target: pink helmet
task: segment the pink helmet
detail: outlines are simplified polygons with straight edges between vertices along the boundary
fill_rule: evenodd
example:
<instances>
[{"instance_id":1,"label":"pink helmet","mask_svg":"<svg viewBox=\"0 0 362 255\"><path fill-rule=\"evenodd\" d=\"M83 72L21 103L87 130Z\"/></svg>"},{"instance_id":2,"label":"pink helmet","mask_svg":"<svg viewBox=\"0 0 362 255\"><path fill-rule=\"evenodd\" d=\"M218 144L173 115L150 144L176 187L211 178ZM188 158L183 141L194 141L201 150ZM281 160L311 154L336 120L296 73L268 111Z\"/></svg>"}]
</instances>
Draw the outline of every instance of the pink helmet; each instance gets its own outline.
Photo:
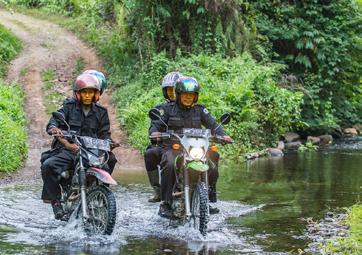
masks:
<instances>
[{"instance_id":1,"label":"pink helmet","mask_svg":"<svg viewBox=\"0 0 362 255\"><path fill-rule=\"evenodd\" d=\"M89 88L93 89L96 91L94 100L96 103L99 99L100 95L100 85L98 79L94 76L90 74L82 74L77 77L73 87L73 91L76 99L79 101L80 101L80 91L84 89Z\"/></svg>"}]
</instances>

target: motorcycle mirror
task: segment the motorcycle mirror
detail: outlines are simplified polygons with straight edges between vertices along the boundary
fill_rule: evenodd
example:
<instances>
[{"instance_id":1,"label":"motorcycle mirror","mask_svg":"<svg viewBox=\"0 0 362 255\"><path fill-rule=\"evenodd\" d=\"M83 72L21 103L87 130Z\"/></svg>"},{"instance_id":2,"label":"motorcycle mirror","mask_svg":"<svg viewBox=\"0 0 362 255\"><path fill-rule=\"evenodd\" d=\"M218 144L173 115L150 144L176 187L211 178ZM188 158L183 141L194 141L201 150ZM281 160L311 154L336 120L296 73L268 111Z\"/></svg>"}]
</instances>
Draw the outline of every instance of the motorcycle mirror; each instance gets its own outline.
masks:
<instances>
[{"instance_id":1,"label":"motorcycle mirror","mask_svg":"<svg viewBox=\"0 0 362 255\"><path fill-rule=\"evenodd\" d=\"M231 115L230 113L227 113L223 114L220 118L220 120L221 124L225 125L229 123L231 119Z\"/></svg>"},{"instance_id":2,"label":"motorcycle mirror","mask_svg":"<svg viewBox=\"0 0 362 255\"><path fill-rule=\"evenodd\" d=\"M56 120L61 120L59 121L65 122L65 118L63 114L59 112L53 112L52 115Z\"/></svg>"},{"instance_id":3,"label":"motorcycle mirror","mask_svg":"<svg viewBox=\"0 0 362 255\"><path fill-rule=\"evenodd\" d=\"M156 108L153 108L149 111L148 115L150 119L154 121L156 120L160 120L166 127L166 128L168 132L168 126L163 120L160 115L161 115L160 110Z\"/></svg>"},{"instance_id":4,"label":"motorcycle mirror","mask_svg":"<svg viewBox=\"0 0 362 255\"><path fill-rule=\"evenodd\" d=\"M52 115L57 121L61 121L62 122L67 126L68 130L69 131L70 131L70 127L68 123L67 123L63 114L59 112L53 112Z\"/></svg>"},{"instance_id":5,"label":"motorcycle mirror","mask_svg":"<svg viewBox=\"0 0 362 255\"><path fill-rule=\"evenodd\" d=\"M159 109L155 108L152 108L148 113L149 118L152 120L156 120L162 118L160 117L160 113Z\"/></svg>"},{"instance_id":6,"label":"motorcycle mirror","mask_svg":"<svg viewBox=\"0 0 362 255\"><path fill-rule=\"evenodd\" d=\"M221 127L220 126L224 124L225 125L229 123L231 119L231 117L230 113L227 113L223 114L220 118L220 122L221 122L214 130L215 133L217 129Z\"/></svg>"}]
</instances>

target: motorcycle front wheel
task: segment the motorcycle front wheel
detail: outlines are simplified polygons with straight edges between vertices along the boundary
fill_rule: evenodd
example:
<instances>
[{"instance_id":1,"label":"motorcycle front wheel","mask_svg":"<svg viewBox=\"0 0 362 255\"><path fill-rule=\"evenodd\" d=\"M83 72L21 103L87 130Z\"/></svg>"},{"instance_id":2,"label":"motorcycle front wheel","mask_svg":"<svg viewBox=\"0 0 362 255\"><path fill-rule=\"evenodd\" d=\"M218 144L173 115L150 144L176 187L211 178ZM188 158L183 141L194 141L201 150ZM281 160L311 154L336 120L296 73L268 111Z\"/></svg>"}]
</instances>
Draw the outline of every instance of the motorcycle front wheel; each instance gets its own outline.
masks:
<instances>
[{"instance_id":1,"label":"motorcycle front wheel","mask_svg":"<svg viewBox=\"0 0 362 255\"><path fill-rule=\"evenodd\" d=\"M85 224L85 229L88 234L94 235L101 234L105 234L110 235L113 231L114 226L116 221L116 200L112 191L108 188L102 185L93 188L87 192L86 200L89 217Z\"/></svg>"},{"instance_id":2,"label":"motorcycle front wheel","mask_svg":"<svg viewBox=\"0 0 362 255\"><path fill-rule=\"evenodd\" d=\"M199 230L202 235L206 237L207 228L207 224L209 219L208 208L208 190L205 183L203 182L198 182L194 190L192 195L191 208L191 222L194 228Z\"/></svg>"}]
</instances>

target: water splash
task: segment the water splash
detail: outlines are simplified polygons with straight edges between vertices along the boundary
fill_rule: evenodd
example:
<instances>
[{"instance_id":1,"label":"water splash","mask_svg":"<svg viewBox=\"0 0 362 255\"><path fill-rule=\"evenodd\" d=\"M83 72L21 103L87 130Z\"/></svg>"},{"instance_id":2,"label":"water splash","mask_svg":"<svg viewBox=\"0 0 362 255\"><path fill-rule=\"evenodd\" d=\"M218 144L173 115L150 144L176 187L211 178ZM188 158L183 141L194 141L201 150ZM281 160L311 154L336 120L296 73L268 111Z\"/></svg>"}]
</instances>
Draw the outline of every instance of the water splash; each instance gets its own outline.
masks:
<instances>
[{"instance_id":1,"label":"water splash","mask_svg":"<svg viewBox=\"0 0 362 255\"><path fill-rule=\"evenodd\" d=\"M40 199L41 189L41 183L34 181L34 182L11 185L0 188L0 225L10 226L14 231L6 231L6 236L1 238L8 243L29 246L45 246L52 250L72 253L82 251L86 251L95 254L106 250L108 254L118 254L121 247L127 245L128 240L133 239L143 240L149 238L176 240L184 242L190 251L207 250L217 250L224 247L236 247L240 250L252 250L256 252L261 250L260 248L250 245L241 237L240 230L234 229L225 222L228 217L237 217L254 211L260 208L243 205L238 202L219 202L215 205L220 209L221 213L216 215L211 215L208 227L209 231L205 238L196 230L187 225L183 226L171 226L170 221L157 216L158 204L148 203L149 190L142 185L133 185L126 188L120 186L113 189L117 202L117 219L114 231L111 236L94 236L90 237L85 234L78 219L73 220L67 223L54 220L50 204L44 204Z\"/></svg>"}]
</instances>

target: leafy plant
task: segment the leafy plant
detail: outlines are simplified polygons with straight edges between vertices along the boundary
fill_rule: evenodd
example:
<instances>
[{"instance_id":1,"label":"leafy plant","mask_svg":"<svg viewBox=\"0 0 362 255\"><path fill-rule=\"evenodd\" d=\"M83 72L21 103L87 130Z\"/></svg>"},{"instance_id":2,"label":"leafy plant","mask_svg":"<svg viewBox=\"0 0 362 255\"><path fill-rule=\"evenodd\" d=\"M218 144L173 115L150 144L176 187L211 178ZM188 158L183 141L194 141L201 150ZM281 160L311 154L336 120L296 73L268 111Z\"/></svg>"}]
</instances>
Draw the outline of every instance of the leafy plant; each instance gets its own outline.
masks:
<instances>
[{"instance_id":1,"label":"leafy plant","mask_svg":"<svg viewBox=\"0 0 362 255\"><path fill-rule=\"evenodd\" d=\"M304 120L308 122L310 128L315 129L330 130L339 125L347 125L361 121L359 95L361 94L360 77L362 65L360 57L361 53L361 12L355 1L344 0L328 1L315 0L301 1L292 1L282 0L276 1L260 0L252 3L256 18L256 24L260 33L266 36L272 44L274 53L271 59L288 65L287 71L294 74L303 81L304 88L308 91L304 99L303 114Z\"/></svg>"},{"instance_id":2,"label":"leafy plant","mask_svg":"<svg viewBox=\"0 0 362 255\"><path fill-rule=\"evenodd\" d=\"M4 27L4 26L0 25L0 78L4 76L5 71L5 67L7 63L8 62L18 53L21 48L21 44L19 40Z\"/></svg>"},{"instance_id":3,"label":"leafy plant","mask_svg":"<svg viewBox=\"0 0 362 255\"><path fill-rule=\"evenodd\" d=\"M307 144L302 144L299 146L297 151L299 152L312 151L316 151L318 150L318 146L313 144L313 143L309 141L307 142L305 143Z\"/></svg>"},{"instance_id":4,"label":"leafy plant","mask_svg":"<svg viewBox=\"0 0 362 255\"><path fill-rule=\"evenodd\" d=\"M7 172L16 170L23 162L26 157L27 152L25 126L25 118L22 103L24 99L24 95L20 87L20 86L14 84L5 86L1 81L0 83L0 135L1 139L0 148L1 153L0 156L0 172Z\"/></svg>"}]
</instances>

